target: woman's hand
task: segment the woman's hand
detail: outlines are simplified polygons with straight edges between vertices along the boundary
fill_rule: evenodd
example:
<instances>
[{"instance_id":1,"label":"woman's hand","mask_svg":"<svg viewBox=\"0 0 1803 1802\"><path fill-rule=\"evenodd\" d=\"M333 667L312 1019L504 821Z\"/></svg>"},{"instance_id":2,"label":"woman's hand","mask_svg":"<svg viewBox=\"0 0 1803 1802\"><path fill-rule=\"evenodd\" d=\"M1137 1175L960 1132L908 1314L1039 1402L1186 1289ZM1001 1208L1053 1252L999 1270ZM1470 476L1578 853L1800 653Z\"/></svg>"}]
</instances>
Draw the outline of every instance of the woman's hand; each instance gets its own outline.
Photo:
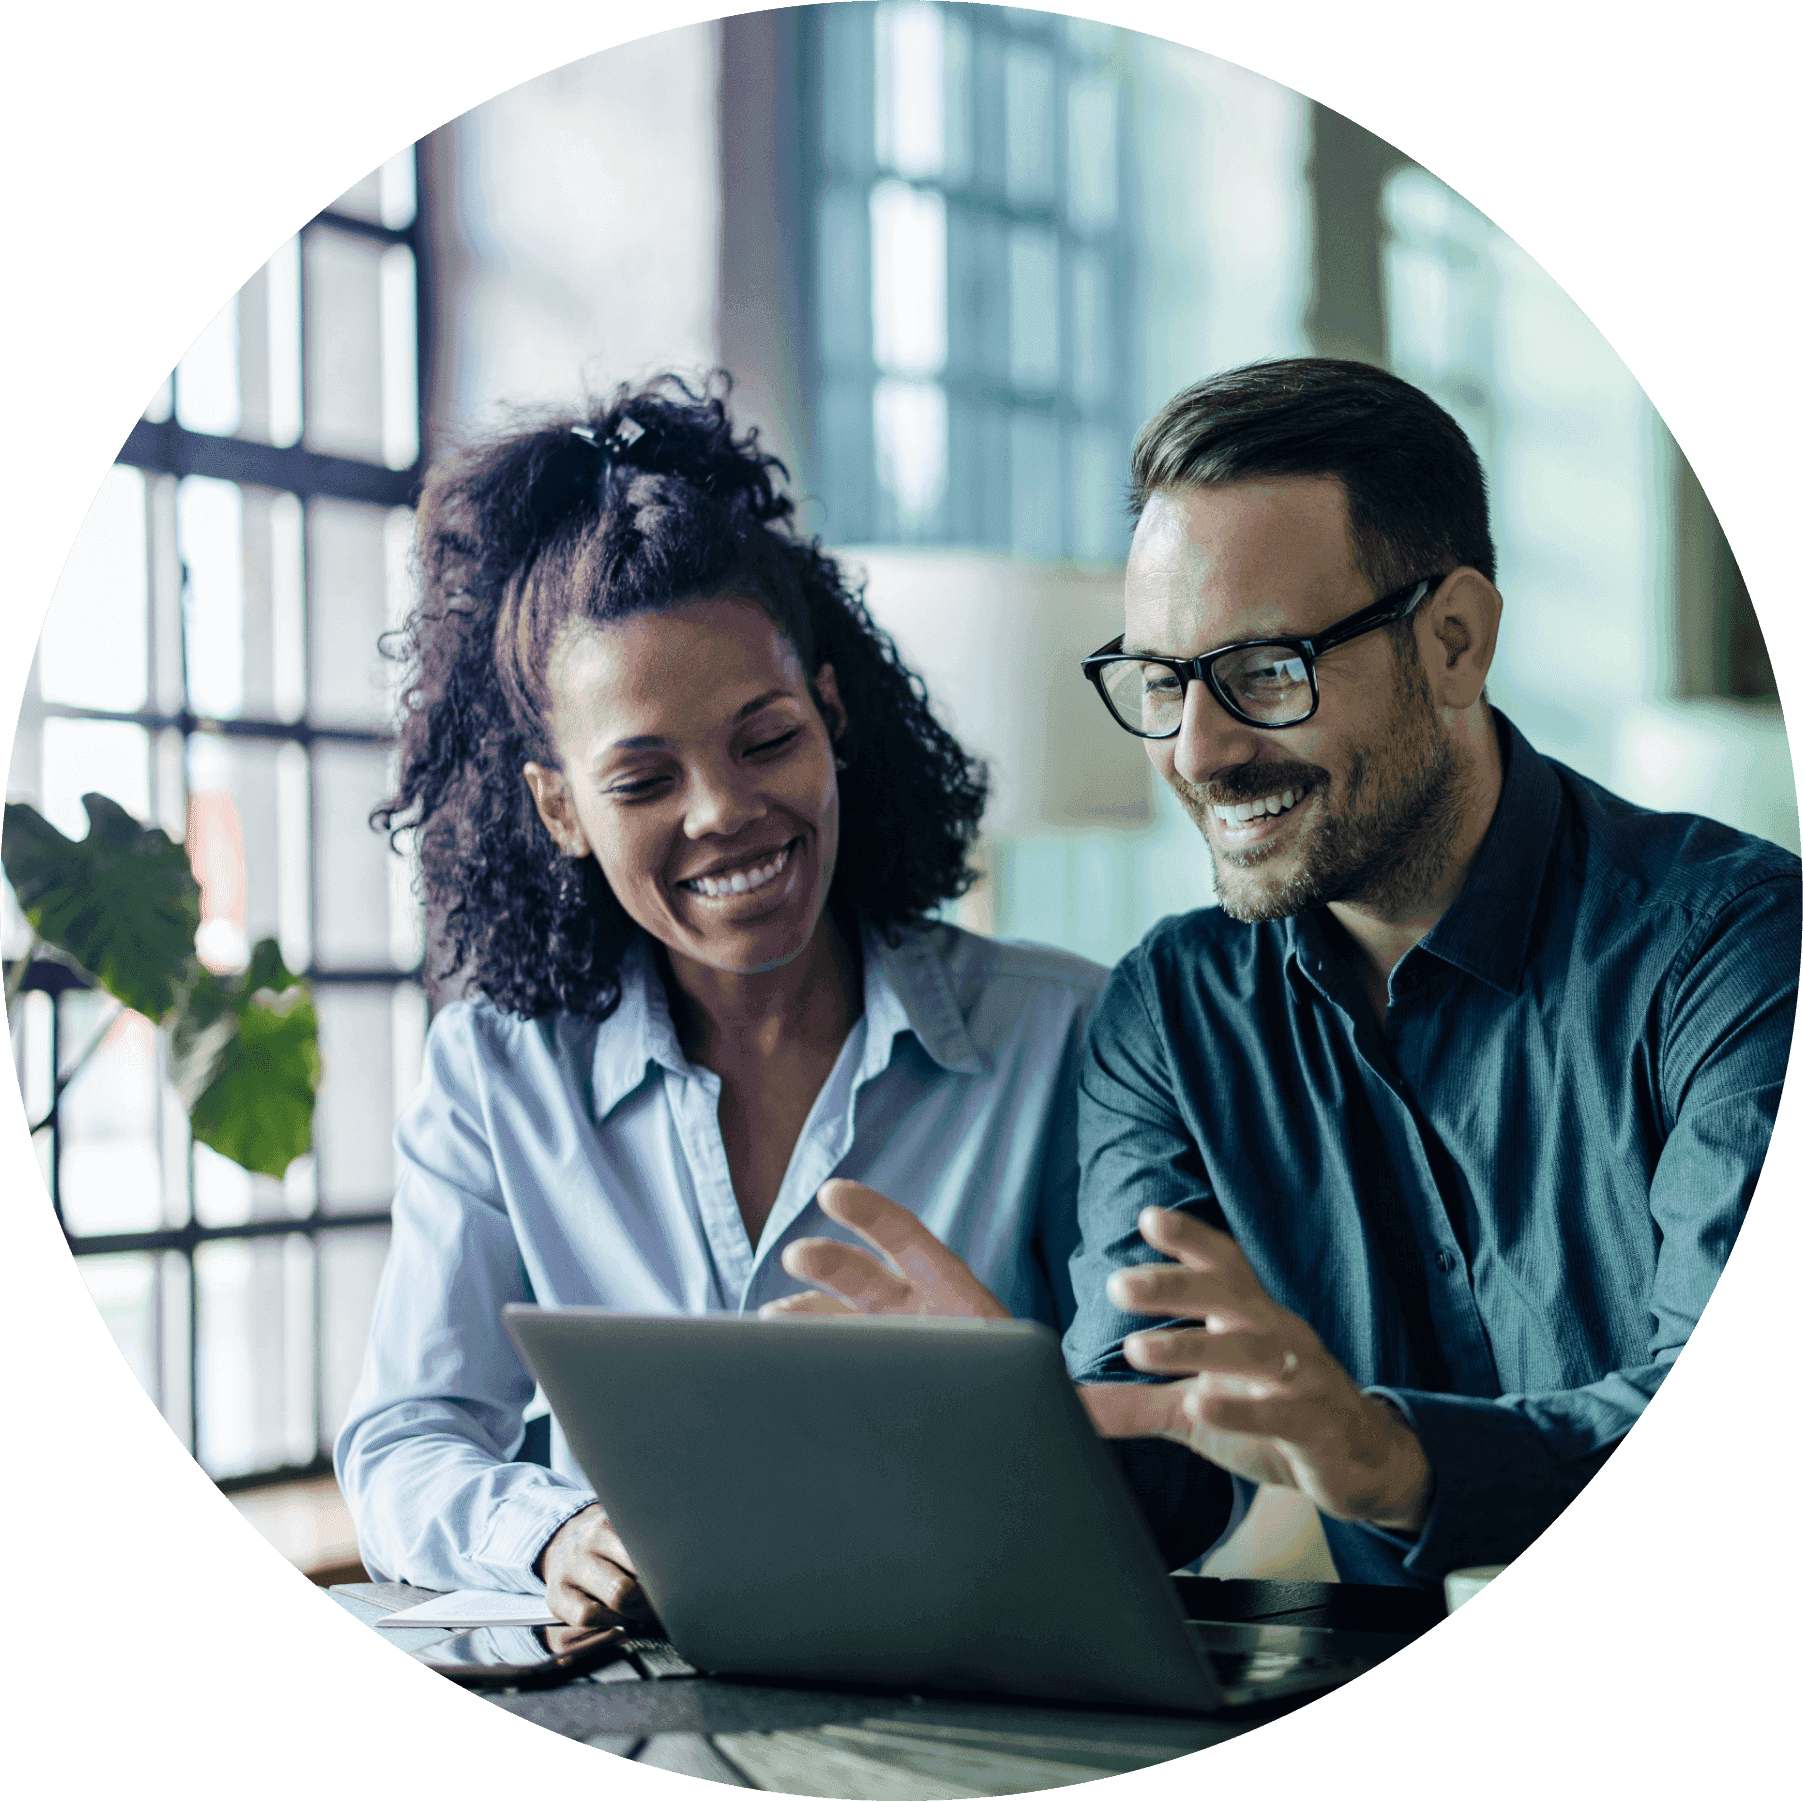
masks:
<instances>
[{"instance_id":1,"label":"woman's hand","mask_svg":"<svg viewBox=\"0 0 1803 1802\"><path fill-rule=\"evenodd\" d=\"M869 1253L834 1239L812 1238L792 1242L781 1255L784 1270L813 1287L811 1291L763 1305L758 1312L765 1318L796 1314L901 1314L961 1318L1009 1319L1008 1311L992 1292L909 1211L866 1186L840 1178L824 1183L817 1200L826 1216L852 1230L873 1249Z\"/></svg>"},{"instance_id":2,"label":"woman's hand","mask_svg":"<svg viewBox=\"0 0 1803 1802\"><path fill-rule=\"evenodd\" d=\"M649 1604L638 1584L628 1553L609 1523L600 1503L589 1505L563 1524L547 1543L536 1565L546 1584L546 1606L570 1627L605 1627L629 1619L643 1619L650 1614Z\"/></svg>"}]
</instances>

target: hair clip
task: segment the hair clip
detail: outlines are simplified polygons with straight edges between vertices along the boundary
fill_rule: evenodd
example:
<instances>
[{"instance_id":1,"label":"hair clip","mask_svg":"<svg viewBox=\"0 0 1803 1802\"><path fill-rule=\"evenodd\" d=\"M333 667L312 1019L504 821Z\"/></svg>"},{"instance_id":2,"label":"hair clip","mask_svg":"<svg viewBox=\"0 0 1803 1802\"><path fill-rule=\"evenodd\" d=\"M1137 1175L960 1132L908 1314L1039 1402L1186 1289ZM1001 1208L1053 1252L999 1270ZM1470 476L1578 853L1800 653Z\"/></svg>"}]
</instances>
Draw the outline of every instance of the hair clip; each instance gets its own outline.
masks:
<instances>
[{"instance_id":1,"label":"hair clip","mask_svg":"<svg viewBox=\"0 0 1803 1802\"><path fill-rule=\"evenodd\" d=\"M569 427L571 435L585 442L590 448L599 450L599 445L596 434L591 427L580 425Z\"/></svg>"},{"instance_id":2,"label":"hair clip","mask_svg":"<svg viewBox=\"0 0 1803 1802\"><path fill-rule=\"evenodd\" d=\"M646 435L646 428L629 416L624 416L605 442L604 448L615 457L622 455Z\"/></svg>"}]
</instances>

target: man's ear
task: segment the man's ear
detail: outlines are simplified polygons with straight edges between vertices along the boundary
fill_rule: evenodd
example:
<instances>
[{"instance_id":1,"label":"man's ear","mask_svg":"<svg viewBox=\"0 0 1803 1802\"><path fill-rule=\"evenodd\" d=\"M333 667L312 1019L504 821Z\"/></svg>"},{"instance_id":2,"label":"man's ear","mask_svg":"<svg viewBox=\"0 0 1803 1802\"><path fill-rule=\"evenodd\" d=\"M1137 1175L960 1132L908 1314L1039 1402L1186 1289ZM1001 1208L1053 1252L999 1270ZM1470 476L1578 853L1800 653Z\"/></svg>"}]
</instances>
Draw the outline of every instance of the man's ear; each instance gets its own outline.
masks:
<instances>
[{"instance_id":1,"label":"man's ear","mask_svg":"<svg viewBox=\"0 0 1803 1802\"><path fill-rule=\"evenodd\" d=\"M1438 704L1457 709L1469 708L1481 697L1495 653L1503 601L1493 582L1468 565L1450 573L1417 619L1416 642Z\"/></svg>"},{"instance_id":2,"label":"man's ear","mask_svg":"<svg viewBox=\"0 0 1803 1802\"><path fill-rule=\"evenodd\" d=\"M836 742L843 737L849 727L849 720L840 697L834 670L830 664L822 663L810 684L831 738Z\"/></svg>"},{"instance_id":3,"label":"man's ear","mask_svg":"<svg viewBox=\"0 0 1803 1802\"><path fill-rule=\"evenodd\" d=\"M553 839L566 854L578 858L590 855L591 848L577 815L563 773L529 761L523 767L523 778L531 793L540 818Z\"/></svg>"}]
</instances>

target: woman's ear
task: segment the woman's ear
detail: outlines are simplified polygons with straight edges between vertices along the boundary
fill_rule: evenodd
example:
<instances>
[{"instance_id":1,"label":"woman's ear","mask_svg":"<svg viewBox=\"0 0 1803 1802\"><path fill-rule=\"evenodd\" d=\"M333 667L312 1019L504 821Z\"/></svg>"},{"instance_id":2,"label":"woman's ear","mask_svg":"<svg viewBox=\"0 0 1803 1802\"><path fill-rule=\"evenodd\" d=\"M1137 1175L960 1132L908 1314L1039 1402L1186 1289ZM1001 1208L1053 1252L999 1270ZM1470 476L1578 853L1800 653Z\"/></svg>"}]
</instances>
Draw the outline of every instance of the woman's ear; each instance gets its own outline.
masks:
<instances>
[{"instance_id":1,"label":"woman's ear","mask_svg":"<svg viewBox=\"0 0 1803 1802\"><path fill-rule=\"evenodd\" d=\"M523 765L522 773L542 822L558 847L569 856L579 858L590 854L591 848L577 815L567 783L562 773L533 762Z\"/></svg>"},{"instance_id":2,"label":"woman's ear","mask_svg":"<svg viewBox=\"0 0 1803 1802\"><path fill-rule=\"evenodd\" d=\"M832 739L836 742L845 735L850 723L840 697L833 667L826 662L819 667L810 685Z\"/></svg>"}]
</instances>

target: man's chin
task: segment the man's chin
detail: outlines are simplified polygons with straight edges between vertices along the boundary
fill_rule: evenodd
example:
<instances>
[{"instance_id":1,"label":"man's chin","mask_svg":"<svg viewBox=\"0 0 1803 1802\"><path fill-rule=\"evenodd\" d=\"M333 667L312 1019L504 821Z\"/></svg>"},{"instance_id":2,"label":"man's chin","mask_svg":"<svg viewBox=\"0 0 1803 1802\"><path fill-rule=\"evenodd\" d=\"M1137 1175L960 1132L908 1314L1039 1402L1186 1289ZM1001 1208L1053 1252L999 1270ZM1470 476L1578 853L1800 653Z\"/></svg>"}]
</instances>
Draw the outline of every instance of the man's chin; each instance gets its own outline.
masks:
<instances>
[{"instance_id":1,"label":"man's chin","mask_svg":"<svg viewBox=\"0 0 1803 1802\"><path fill-rule=\"evenodd\" d=\"M1305 862L1279 853L1258 849L1237 853L1223 853L1209 840L1217 902L1228 916L1242 923L1257 924L1288 917L1313 903L1316 885L1309 875Z\"/></svg>"}]
</instances>

